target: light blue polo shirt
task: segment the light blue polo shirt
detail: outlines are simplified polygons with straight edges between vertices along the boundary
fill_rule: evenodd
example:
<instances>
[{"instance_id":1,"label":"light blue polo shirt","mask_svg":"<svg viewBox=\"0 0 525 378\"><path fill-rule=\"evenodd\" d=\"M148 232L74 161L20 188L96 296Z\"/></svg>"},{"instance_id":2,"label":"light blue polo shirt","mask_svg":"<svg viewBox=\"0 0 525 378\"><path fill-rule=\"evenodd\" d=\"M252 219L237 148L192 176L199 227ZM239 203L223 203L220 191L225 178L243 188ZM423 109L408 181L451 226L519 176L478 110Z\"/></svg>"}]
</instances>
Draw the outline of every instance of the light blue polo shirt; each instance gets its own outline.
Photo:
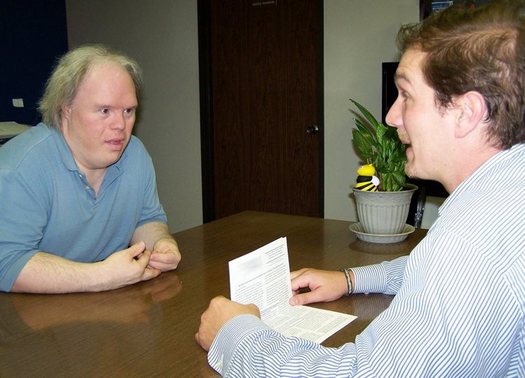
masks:
<instances>
[{"instance_id":1,"label":"light blue polo shirt","mask_svg":"<svg viewBox=\"0 0 525 378\"><path fill-rule=\"evenodd\" d=\"M41 123L11 140L0 148L0 290L9 291L27 261L38 251L45 251L79 262L93 262L103 260L114 252L127 248L134 231L138 226L153 221L168 222L158 197L154 168L150 157L140 140L133 136L119 161L108 168L97 196L76 164L68 146L60 132Z\"/></svg>"}]
</instances>

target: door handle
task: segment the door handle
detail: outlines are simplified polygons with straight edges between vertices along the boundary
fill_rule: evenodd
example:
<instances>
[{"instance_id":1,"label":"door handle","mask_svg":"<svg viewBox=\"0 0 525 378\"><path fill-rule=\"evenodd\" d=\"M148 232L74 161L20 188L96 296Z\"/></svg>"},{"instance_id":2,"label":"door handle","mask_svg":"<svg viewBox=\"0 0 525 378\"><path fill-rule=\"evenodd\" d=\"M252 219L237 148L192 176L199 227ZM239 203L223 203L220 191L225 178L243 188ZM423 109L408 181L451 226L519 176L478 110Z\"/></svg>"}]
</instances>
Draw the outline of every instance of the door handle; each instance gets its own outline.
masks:
<instances>
[{"instance_id":1,"label":"door handle","mask_svg":"<svg viewBox=\"0 0 525 378\"><path fill-rule=\"evenodd\" d=\"M306 132L309 134L317 134L319 131L319 129L317 125L314 125L306 129Z\"/></svg>"}]
</instances>

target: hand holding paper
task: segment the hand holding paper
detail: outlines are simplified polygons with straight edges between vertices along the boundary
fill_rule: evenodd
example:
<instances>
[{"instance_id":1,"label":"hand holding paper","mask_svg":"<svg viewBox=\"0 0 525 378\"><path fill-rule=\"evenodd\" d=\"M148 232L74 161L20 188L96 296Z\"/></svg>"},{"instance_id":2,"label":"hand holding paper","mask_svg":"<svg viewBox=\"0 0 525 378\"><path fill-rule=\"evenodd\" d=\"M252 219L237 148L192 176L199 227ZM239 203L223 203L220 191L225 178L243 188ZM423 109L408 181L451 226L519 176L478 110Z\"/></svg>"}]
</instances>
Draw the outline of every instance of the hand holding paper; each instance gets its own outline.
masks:
<instances>
[{"instance_id":1,"label":"hand holding paper","mask_svg":"<svg viewBox=\"0 0 525 378\"><path fill-rule=\"evenodd\" d=\"M253 303L259 307L261 314L261 319L269 326L287 336L296 336L320 343L355 319L356 316L304 306L291 306L288 301L292 295L291 282L286 238L281 238L254 251L229 262L231 300L244 304Z\"/></svg>"},{"instance_id":2,"label":"hand holding paper","mask_svg":"<svg viewBox=\"0 0 525 378\"><path fill-rule=\"evenodd\" d=\"M346 277L344 273L340 271L331 271L308 268L304 268L297 271L291 272L291 283L293 294L289 302L292 305L303 305L311 303L326 302L335 301L348 293L348 285L346 281Z\"/></svg>"},{"instance_id":3,"label":"hand holding paper","mask_svg":"<svg viewBox=\"0 0 525 378\"><path fill-rule=\"evenodd\" d=\"M257 307L253 305L245 305L234 302L222 296L218 296L211 300L208 309L201 315L201 322L198 331L195 335L195 339L200 346L207 351L208 351L212 343L222 326L229 320L239 315L248 314L252 314L260 317L260 313Z\"/></svg>"}]
</instances>

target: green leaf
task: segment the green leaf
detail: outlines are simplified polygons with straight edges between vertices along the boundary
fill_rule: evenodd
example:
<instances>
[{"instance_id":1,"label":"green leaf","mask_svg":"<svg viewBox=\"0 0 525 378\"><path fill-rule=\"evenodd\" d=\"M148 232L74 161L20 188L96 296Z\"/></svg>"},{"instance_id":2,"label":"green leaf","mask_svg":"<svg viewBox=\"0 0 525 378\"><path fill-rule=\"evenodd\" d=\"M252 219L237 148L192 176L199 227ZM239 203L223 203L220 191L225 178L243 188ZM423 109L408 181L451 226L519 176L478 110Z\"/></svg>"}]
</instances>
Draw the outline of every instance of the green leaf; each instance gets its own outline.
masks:
<instances>
[{"instance_id":1,"label":"green leaf","mask_svg":"<svg viewBox=\"0 0 525 378\"><path fill-rule=\"evenodd\" d=\"M355 117L354 121L356 128L352 129L353 146L359 158L365 163L373 163L378 173L377 174L381 181L380 189L384 191L397 191L403 189L407 179L404 169L406 162L406 148L399 139L396 129L385 125L377 120L365 107L351 98L350 100L358 110L351 110Z\"/></svg>"}]
</instances>

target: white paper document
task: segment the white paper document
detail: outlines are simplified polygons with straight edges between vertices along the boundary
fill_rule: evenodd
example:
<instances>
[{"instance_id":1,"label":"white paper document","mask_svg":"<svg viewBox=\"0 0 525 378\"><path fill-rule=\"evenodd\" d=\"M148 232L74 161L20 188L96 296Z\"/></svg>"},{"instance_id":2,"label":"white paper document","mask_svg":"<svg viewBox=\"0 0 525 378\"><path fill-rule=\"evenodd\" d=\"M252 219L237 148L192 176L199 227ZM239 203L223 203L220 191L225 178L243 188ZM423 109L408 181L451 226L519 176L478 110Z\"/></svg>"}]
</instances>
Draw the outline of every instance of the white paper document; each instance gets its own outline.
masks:
<instances>
[{"instance_id":1,"label":"white paper document","mask_svg":"<svg viewBox=\"0 0 525 378\"><path fill-rule=\"evenodd\" d=\"M287 302L292 295L290 273L286 238L281 238L254 251L229 262L230 288L231 299L242 304L255 303L261 311L261 319L270 327L287 336L296 336L320 343L355 319L356 316L305 306L292 306Z\"/></svg>"}]
</instances>

